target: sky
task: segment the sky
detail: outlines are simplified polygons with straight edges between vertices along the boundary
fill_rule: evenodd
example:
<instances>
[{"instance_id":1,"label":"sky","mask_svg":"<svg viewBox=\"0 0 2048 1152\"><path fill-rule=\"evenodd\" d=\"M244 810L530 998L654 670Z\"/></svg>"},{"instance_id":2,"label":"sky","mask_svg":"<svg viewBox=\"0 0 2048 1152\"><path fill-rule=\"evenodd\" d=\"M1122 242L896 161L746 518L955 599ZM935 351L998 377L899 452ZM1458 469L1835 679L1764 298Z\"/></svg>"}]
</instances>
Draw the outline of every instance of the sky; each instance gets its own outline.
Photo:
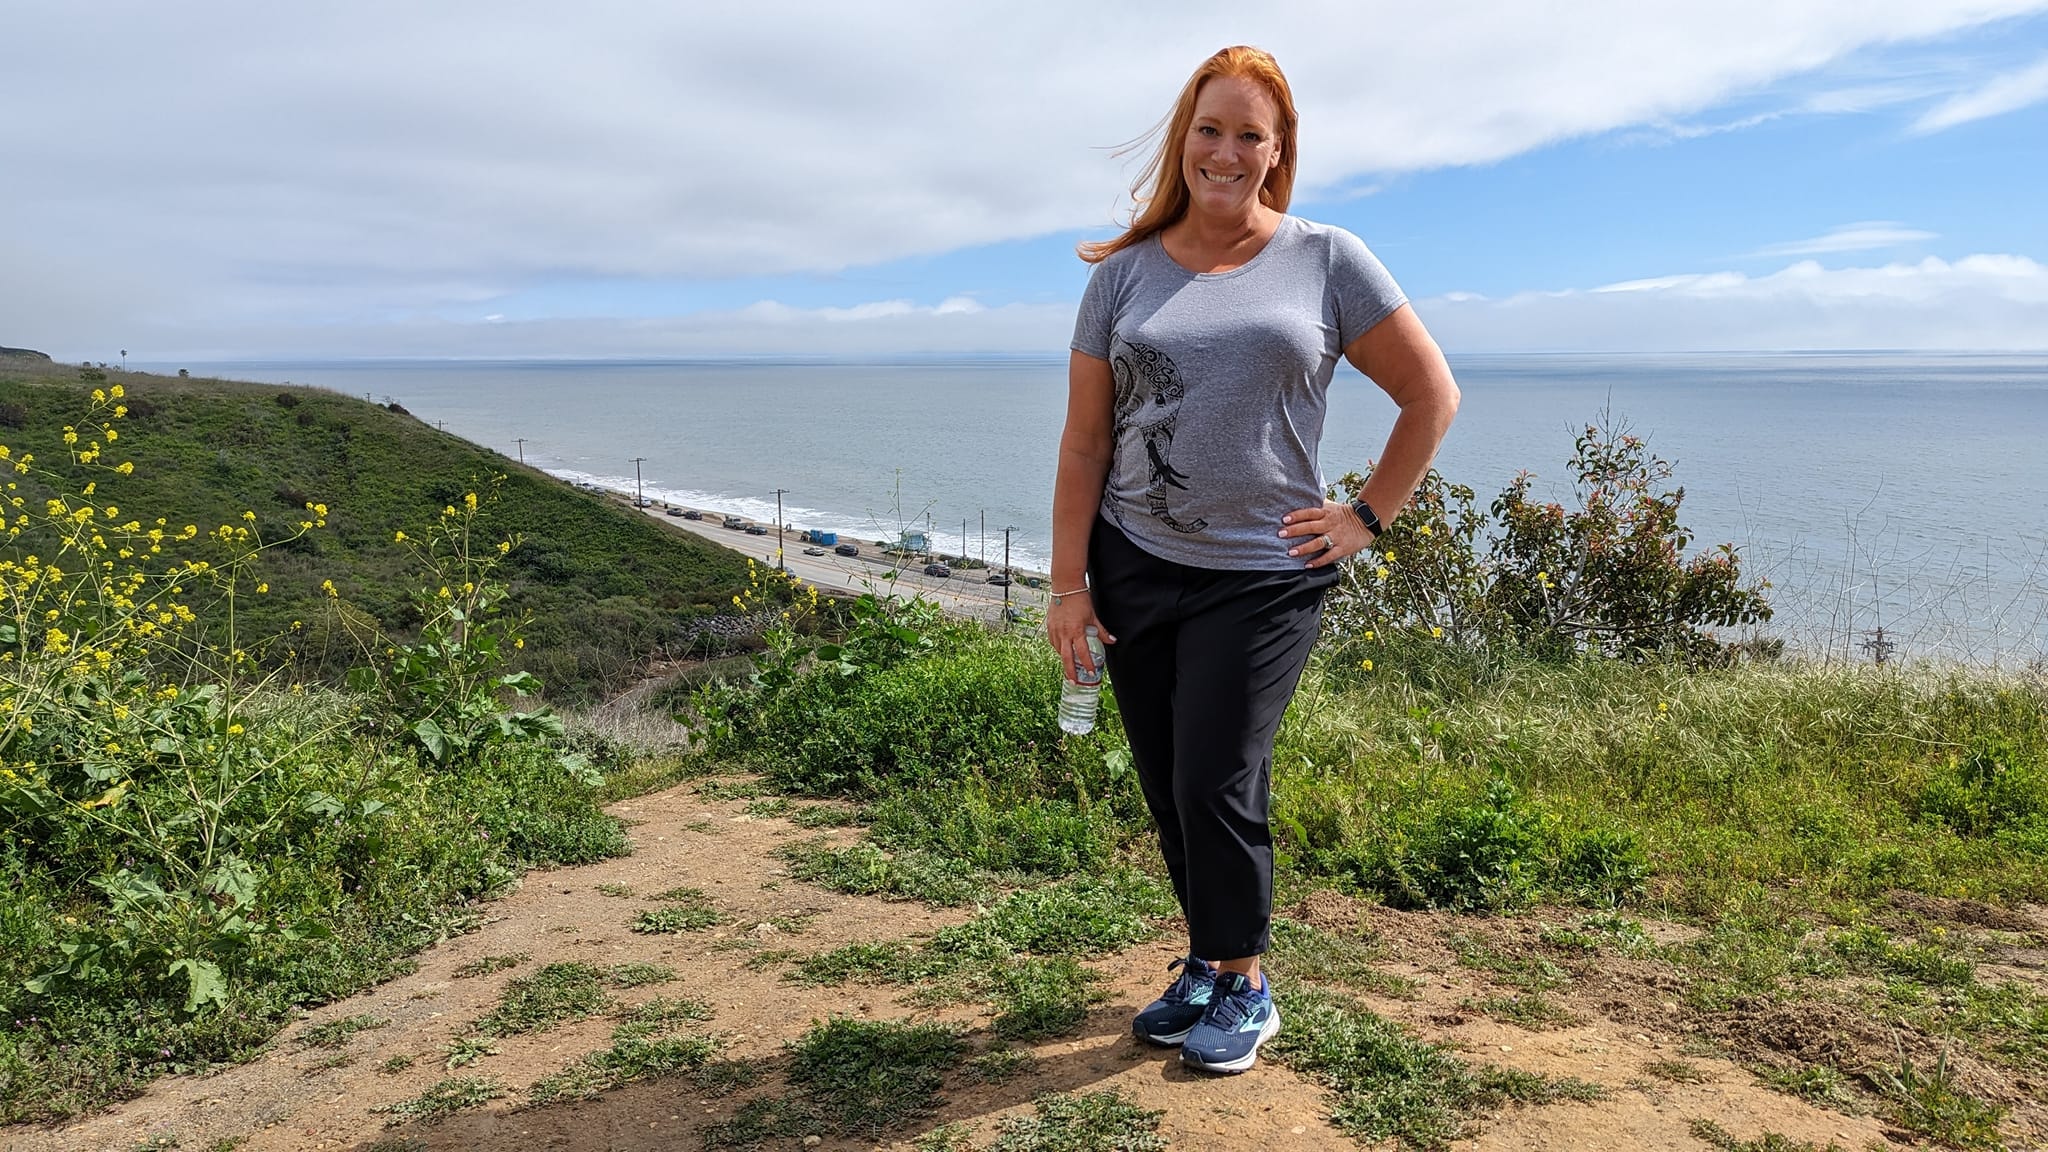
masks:
<instances>
[{"instance_id":1,"label":"sky","mask_svg":"<svg viewBox=\"0 0 2048 1152\"><path fill-rule=\"evenodd\" d=\"M1301 118L1301 172L1291 212L1354 230L1382 257L1449 352L2048 348L2048 0L1651 0L1343 2L722 3L326 2L5 0L6 64L0 68L0 342L79 359L155 363L367 357L1063 356L1087 270L1072 249L1127 220L1143 150L1119 149L1153 128L1199 61L1232 42L1267 47L1291 77Z\"/></svg>"}]
</instances>

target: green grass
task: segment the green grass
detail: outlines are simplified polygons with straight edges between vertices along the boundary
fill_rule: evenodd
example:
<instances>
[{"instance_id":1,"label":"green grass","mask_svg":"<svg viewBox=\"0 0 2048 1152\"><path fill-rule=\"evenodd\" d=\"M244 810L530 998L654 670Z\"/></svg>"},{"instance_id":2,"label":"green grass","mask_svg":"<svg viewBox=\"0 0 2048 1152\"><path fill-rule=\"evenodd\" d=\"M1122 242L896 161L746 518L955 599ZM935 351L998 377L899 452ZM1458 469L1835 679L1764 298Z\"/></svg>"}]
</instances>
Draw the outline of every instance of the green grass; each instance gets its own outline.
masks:
<instances>
[{"instance_id":1,"label":"green grass","mask_svg":"<svg viewBox=\"0 0 2048 1152\"><path fill-rule=\"evenodd\" d=\"M610 966L607 970L607 981L617 987L629 988L672 981L678 978L675 970L666 966L644 963L623 963Z\"/></svg>"},{"instance_id":2,"label":"green grass","mask_svg":"<svg viewBox=\"0 0 2048 1152\"><path fill-rule=\"evenodd\" d=\"M1276 997L1287 1026L1267 1048L1269 1055L1325 1087L1332 1097L1332 1119L1349 1134L1366 1141L1395 1140L1410 1149L1441 1149L1466 1132L1475 1117L1512 1102L1530 1103L1598 1099L1602 1090L1591 1084L1464 1062L1445 1048L1418 1041L1355 1002L1325 991L1280 989Z\"/></svg>"},{"instance_id":3,"label":"green grass","mask_svg":"<svg viewBox=\"0 0 2048 1152\"><path fill-rule=\"evenodd\" d=\"M1271 930L1271 947L1263 961L1278 979L1335 985L1341 988L1401 998L1414 998L1419 988L1415 980L1379 970L1377 963L1385 958L1385 949L1357 938L1339 935L1284 917L1275 917Z\"/></svg>"},{"instance_id":4,"label":"green grass","mask_svg":"<svg viewBox=\"0 0 2048 1152\"><path fill-rule=\"evenodd\" d=\"M743 556L559 481L380 405L326 390L109 372L128 392L122 442L136 472L102 489L133 512L202 524L234 523L246 508L270 523L293 520L309 500L330 506L329 528L265 560L257 575L271 584L271 596L244 606L243 628L258 636L285 631L294 618L308 622L303 656L312 666L338 672L354 650L338 629L330 630L320 581L331 578L349 602L397 633L411 626L408 560L392 532L421 525L496 474L506 475L503 501L489 515L486 533L519 532L525 542L509 557L522 606L535 617L524 658L559 700L588 700L632 682L643 653L659 648L687 651L696 635L691 623L721 611L747 583ZM0 405L18 404L25 417L21 427L0 429L0 441L16 446L53 444L94 385L79 380L76 368L0 363Z\"/></svg>"},{"instance_id":5,"label":"green grass","mask_svg":"<svg viewBox=\"0 0 2048 1152\"><path fill-rule=\"evenodd\" d=\"M1872 1079L1891 1107L1892 1118L1902 1126L1948 1147L1966 1149L2003 1149L1998 1126L2008 1109L1975 1098L1957 1084L1944 1050L1930 1069L1921 1070L1910 1059L1902 1059L1897 1067L1880 1070Z\"/></svg>"},{"instance_id":6,"label":"green grass","mask_svg":"<svg viewBox=\"0 0 2048 1152\"><path fill-rule=\"evenodd\" d=\"M507 1094L503 1085L489 1077L454 1077L437 1082L413 1098L371 1109L388 1115L387 1126L395 1126L414 1121L433 1121L466 1109L477 1107Z\"/></svg>"},{"instance_id":7,"label":"green grass","mask_svg":"<svg viewBox=\"0 0 2048 1152\"><path fill-rule=\"evenodd\" d=\"M1159 1152L1167 1147L1167 1141L1157 1133L1164 1111L1142 1109L1114 1090L1082 1094L1049 1094L1034 1101L1032 1115L1004 1119L999 1126L999 1136L988 1152Z\"/></svg>"},{"instance_id":8,"label":"green grass","mask_svg":"<svg viewBox=\"0 0 2048 1152\"><path fill-rule=\"evenodd\" d=\"M914 900L935 906L950 907L969 903L988 891L989 879L961 866L958 861L915 849L892 854L866 841L839 849L816 841L787 844L778 849L793 878L831 891L901 900Z\"/></svg>"}]
</instances>

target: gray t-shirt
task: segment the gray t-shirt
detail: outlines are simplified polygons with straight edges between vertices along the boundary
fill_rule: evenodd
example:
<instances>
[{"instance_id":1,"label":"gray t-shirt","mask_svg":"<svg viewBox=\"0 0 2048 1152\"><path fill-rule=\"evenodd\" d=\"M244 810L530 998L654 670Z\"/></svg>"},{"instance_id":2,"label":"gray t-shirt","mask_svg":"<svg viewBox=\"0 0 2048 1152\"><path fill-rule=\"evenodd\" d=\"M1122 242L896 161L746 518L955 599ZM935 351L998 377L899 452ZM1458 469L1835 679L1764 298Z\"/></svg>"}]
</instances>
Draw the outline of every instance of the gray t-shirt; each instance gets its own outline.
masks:
<instances>
[{"instance_id":1,"label":"gray t-shirt","mask_svg":"<svg viewBox=\"0 0 2048 1152\"><path fill-rule=\"evenodd\" d=\"M1285 215L1271 240L1252 260L1232 271L1198 275L1174 263L1156 236L1117 253L1095 266L1080 307L1071 348L1111 363L1114 377L1114 458L1103 493L1102 512L1140 547L1170 561L1209 569L1272 570L1300 568L1305 560L1285 554L1294 541L1278 537L1283 514L1323 503L1325 488L1316 458L1326 411L1326 392L1344 348L1406 301L1395 281L1362 241L1343 229Z\"/></svg>"}]
</instances>

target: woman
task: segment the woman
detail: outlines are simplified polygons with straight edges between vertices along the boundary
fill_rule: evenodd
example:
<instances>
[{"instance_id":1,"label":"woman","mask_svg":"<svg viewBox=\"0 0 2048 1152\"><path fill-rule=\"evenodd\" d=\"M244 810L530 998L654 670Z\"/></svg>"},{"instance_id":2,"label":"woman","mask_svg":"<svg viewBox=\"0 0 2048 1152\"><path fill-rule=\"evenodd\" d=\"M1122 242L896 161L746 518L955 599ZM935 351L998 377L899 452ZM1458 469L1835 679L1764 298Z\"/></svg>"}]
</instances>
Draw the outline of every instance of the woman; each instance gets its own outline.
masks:
<instances>
[{"instance_id":1,"label":"woman","mask_svg":"<svg viewBox=\"0 0 2048 1152\"><path fill-rule=\"evenodd\" d=\"M1258 959L1269 945L1272 852L1268 821L1272 740L1319 628L1321 596L1338 578L1337 562L1365 550L1415 491L1455 413L1460 395L1441 354L1379 261L1351 233L1286 215L1296 167L1296 115L1288 84L1270 54L1236 46L1211 56L1188 81L1168 120L1159 150L1134 189L1140 208L1122 236L1080 250L1095 267L1078 314L1054 502L1053 591L1046 632L1073 676L1094 668L1083 630L1098 628L1137 770L1191 939L1172 986L1133 1021L1139 1039L1180 1049L1183 1062L1202 1071L1243 1072L1280 1025ZM1373 380L1400 408L1386 448L1355 502L1326 500L1317 461L1327 389L1340 355Z\"/></svg>"}]
</instances>

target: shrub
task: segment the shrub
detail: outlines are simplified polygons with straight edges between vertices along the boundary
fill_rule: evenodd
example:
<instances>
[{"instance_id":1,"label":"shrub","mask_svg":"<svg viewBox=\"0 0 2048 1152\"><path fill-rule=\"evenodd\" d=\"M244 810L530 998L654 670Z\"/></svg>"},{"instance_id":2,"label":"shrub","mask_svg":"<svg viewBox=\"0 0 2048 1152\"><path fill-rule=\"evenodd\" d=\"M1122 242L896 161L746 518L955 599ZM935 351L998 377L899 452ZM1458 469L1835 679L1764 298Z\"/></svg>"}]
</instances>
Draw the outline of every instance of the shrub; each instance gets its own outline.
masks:
<instances>
[{"instance_id":1,"label":"shrub","mask_svg":"<svg viewBox=\"0 0 2048 1152\"><path fill-rule=\"evenodd\" d=\"M1349 647L1352 661L1371 660L1370 641L1391 633L1424 636L1465 646L1521 649L1551 656L1678 657L1699 663L1725 660L1729 649L1710 629L1764 622L1772 615L1761 585L1744 584L1736 549L1727 544L1687 559L1691 536L1678 520L1685 490L1667 487L1673 469L1620 423L1605 419L1584 428L1568 466L1577 507L1534 500L1532 475L1522 474L1480 514L1473 490L1428 473L1407 510L1378 541L1378 563L1351 565L1326 611L1326 632ZM1353 473L1339 482L1345 488L1361 487L1365 479Z\"/></svg>"}]
</instances>

